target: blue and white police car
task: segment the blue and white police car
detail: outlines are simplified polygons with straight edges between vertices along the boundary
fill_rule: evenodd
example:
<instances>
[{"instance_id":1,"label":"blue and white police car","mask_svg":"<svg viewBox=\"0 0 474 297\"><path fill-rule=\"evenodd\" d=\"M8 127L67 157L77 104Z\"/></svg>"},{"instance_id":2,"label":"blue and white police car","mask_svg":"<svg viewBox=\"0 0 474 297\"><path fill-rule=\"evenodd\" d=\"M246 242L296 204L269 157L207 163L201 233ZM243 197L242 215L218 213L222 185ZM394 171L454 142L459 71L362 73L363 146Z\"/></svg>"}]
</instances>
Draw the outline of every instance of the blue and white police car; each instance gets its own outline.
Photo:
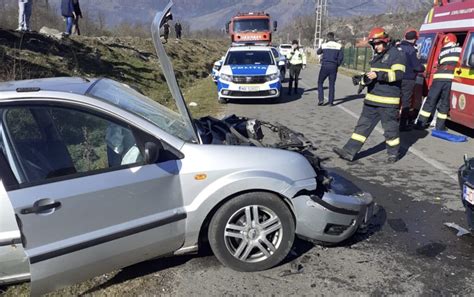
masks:
<instances>
[{"instance_id":1,"label":"blue and white police car","mask_svg":"<svg viewBox=\"0 0 474 297\"><path fill-rule=\"evenodd\" d=\"M281 74L279 68L279 62L274 56L270 47L255 46L230 47L220 68L217 81L218 97L220 103L225 103L230 99L235 99L260 98L264 99L277 98L280 96L282 87L281 80Z\"/></svg>"}]
</instances>

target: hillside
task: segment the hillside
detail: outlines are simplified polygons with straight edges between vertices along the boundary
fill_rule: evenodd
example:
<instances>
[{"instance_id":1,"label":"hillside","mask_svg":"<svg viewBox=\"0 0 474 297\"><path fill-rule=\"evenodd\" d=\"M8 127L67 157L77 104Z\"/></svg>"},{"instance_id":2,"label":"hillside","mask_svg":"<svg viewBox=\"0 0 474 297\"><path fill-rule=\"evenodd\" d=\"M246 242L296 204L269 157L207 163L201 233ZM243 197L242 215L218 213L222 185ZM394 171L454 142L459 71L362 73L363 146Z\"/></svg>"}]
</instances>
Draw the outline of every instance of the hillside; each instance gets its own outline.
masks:
<instances>
[{"instance_id":1,"label":"hillside","mask_svg":"<svg viewBox=\"0 0 474 297\"><path fill-rule=\"evenodd\" d=\"M192 30L211 28L216 29L222 29L227 21L238 11L267 11L283 26L289 23L297 16L315 14L315 0L174 0L175 5L174 10L175 18L190 24ZM108 1L86 0L81 0L84 14L95 17L99 16L110 26L115 26L124 22L149 24L157 10L167 4L169 0L136 0L132 2L128 0L112 0ZM328 0L328 6L329 14L334 17L372 15L381 14L387 12L394 12L402 8L411 11L422 9L423 5L431 4L432 0ZM3 6L16 5L13 1L0 0L0 8L3 1ZM46 0L37 0L38 6ZM52 5L56 2L51 1Z\"/></svg>"},{"instance_id":2,"label":"hillside","mask_svg":"<svg viewBox=\"0 0 474 297\"><path fill-rule=\"evenodd\" d=\"M58 40L46 37L40 34L24 34L0 29L0 81L22 79L62 76L107 77L129 84L149 96L162 103L170 105L170 96L150 39L144 39L128 37L119 38L107 37L76 37L72 39ZM221 57L226 50L225 43L217 41L197 40L183 40L178 43L171 39L165 46L174 64L179 84L186 90L204 81L212 81L208 77L214 61ZM195 98L186 98L191 101Z\"/></svg>"}]
</instances>

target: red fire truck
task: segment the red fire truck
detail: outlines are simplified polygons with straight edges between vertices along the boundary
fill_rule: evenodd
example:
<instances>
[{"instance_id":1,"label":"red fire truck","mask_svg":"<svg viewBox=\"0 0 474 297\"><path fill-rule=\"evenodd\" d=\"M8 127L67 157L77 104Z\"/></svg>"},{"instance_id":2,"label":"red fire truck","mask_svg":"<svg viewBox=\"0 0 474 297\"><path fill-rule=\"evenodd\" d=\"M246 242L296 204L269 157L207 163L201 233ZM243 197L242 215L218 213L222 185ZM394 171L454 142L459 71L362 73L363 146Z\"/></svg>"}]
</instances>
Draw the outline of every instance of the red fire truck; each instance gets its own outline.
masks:
<instances>
[{"instance_id":1,"label":"red fire truck","mask_svg":"<svg viewBox=\"0 0 474 297\"><path fill-rule=\"evenodd\" d=\"M270 45L272 40L272 31L270 21L270 16L268 13L260 12L251 12L247 13L239 13L228 22L226 26L226 31L230 36L233 45L251 44L266 45ZM273 31L277 31L277 22L273 21Z\"/></svg>"},{"instance_id":2,"label":"red fire truck","mask_svg":"<svg viewBox=\"0 0 474 297\"><path fill-rule=\"evenodd\" d=\"M451 122L452 121L474 129L474 0L434 0L434 6L428 13L420 30L420 37L418 41L418 48L420 57L426 68L425 73L418 78L414 96L417 107L421 107L422 97L427 95L427 92L432 82L433 75L436 71L439 53L442 47L442 41L445 34L452 33L456 35L459 44L463 49L461 57L455 70L450 97L451 104L450 115Z\"/></svg>"}]
</instances>

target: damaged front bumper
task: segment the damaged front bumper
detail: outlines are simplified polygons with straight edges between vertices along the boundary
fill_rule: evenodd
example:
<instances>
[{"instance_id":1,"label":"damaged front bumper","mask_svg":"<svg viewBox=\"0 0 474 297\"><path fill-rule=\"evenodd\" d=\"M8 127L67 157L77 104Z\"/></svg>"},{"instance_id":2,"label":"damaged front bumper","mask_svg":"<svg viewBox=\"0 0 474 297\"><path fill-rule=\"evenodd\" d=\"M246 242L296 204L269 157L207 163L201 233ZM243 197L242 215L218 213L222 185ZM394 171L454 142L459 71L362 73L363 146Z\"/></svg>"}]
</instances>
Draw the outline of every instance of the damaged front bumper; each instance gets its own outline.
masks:
<instances>
[{"instance_id":1,"label":"damaged front bumper","mask_svg":"<svg viewBox=\"0 0 474 297\"><path fill-rule=\"evenodd\" d=\"M372 196L368 193L358 191L352 194L342 193L332 190L328 192L325 192L322 196L310 193L296 196L292 199L296 220L296 234L300 237L311 241L315 241L327 243L339 243L351 237L358 229L367 226L373 215L374 203Z\"/></svg>"}]
</instances>

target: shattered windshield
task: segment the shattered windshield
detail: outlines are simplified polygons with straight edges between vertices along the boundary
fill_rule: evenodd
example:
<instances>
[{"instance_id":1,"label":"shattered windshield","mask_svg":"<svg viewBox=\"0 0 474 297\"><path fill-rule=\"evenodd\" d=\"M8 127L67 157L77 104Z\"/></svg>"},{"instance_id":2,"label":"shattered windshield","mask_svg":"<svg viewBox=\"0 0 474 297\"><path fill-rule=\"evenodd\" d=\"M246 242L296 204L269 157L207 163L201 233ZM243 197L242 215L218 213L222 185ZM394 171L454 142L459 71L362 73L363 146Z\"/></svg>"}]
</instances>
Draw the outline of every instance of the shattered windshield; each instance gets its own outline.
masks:
<instances>
[{"instance_id":1,"label":"shattered windshield","mask_svg":"<svg viewBox=\"0 0 474 297\"><path fill-rule=\"evenodd\" d=\"M225 64L228 65L273 65L273 59L269 51L231 51L228 55Z\"/></svg>"},{"instance_id":2,"label":"shattered windshield","mask_svg":"<svg viewBox=\"0 0 474 297\"><path fill-rule=\"evenodd\" d=\"M233 27L234 32L238 32L253 31L255 32L260 31L269 31L270 29L270 24L268 19L253 19L249 20L238 20L234 21L234 29Z\"/></svg>"},{"instance_id":3,"label":"shattered windshield","mask_svg":"<svg viewBox=\"0 0 474 297\"><path fill-rule=\"evenodd\" d=\"M118 107L139 116L152 123L164 131L187 142L191 142L194 138L189 132L181 115L156 102L125 85L109 79L101 79L93 85L93 87L89 90L88 95L101 99Z\"/></svg>"}]
</instances>

